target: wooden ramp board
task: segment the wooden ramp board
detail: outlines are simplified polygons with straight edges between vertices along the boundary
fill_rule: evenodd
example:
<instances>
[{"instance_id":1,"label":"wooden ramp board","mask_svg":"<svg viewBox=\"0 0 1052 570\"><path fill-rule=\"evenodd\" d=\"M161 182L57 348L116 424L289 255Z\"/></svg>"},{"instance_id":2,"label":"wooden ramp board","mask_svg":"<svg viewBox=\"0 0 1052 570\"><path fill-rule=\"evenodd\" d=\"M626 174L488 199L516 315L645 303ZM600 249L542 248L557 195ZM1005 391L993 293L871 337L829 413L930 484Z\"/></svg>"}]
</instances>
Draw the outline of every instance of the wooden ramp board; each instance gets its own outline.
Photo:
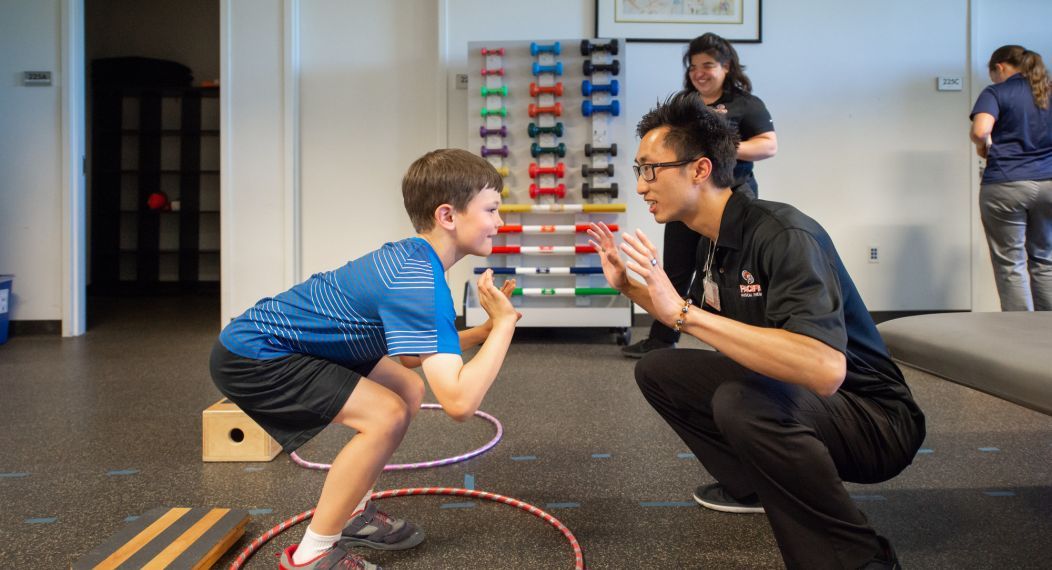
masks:
<instances>
[{"instance_id":1,"label":"wooden ramp board","mask_svg":"<svg viewBox=\"0 0 1052 570\"><path fill-rule=\"evenodd\" d=\"M137 569L142 568L209 569L243 534L250 517L247 511L222 508L176 508L158 507L129 523L104 543L73 564L72 570L93 569Z\"/></svg>"}]
</instances>

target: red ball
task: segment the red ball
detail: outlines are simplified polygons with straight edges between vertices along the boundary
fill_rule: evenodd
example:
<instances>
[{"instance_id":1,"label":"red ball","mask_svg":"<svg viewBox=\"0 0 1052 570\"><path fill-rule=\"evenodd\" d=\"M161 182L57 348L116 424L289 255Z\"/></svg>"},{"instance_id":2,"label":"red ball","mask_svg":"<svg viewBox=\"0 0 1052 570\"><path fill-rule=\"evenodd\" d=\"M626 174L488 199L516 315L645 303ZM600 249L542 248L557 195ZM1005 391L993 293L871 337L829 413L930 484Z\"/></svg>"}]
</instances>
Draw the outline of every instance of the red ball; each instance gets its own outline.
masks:
<instances>
[{"instance_id":1,"label":"red ball","mask_svg":"<svg viewBox=\"0 0 1052 570\"><path fill-rule=\"evenodd\" d=\"M168 198L164 193L156 192L150 195L147 200L147 206L153 210L160 210L164 208L168 205Z\"/></svg>"}]
</instances>

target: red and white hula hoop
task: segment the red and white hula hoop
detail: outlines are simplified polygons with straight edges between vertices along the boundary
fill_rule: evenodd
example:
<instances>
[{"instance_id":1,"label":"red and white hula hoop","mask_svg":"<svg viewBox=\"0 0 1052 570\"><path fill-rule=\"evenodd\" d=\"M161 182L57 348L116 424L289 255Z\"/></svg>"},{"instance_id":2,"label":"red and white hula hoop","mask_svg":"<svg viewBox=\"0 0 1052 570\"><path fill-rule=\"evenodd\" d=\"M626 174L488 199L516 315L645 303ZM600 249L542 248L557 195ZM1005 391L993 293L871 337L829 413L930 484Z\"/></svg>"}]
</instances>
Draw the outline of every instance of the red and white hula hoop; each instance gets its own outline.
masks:
<instances>
[{"instance_id":1,"label":"red and white hula hoop","mask_svg":"<svg viewBox=\"0 0 1052 570\"><path fill-rule=\"evenodd\" d=\"M388 471L420 469L447 465L464 461L482 454L496 445L503 436L503 425L493 416L481 411L476 411L475 415L488 421L494 425L496 429L495 436L487 443L481 447L458 456L423 462L386 465L382 471ZM296 452L291 452L290 459L302 467L320 470L328 470L332 464L317 463L308 461L300 457ZM442 409L440 404L425 403L421 405L421 409Z\"/></svg>"},{"instance_id":2,"label":"red and white hula hoop","mask_svg":"<svg viewBox=\"0 0 1052 570\"><path fill-rule=\"evenodd\" d=\"M569 541L574 553L575 563L575 570L584 570L585 566L583 552L576 538L571 531L556 518L544 511L534 506L516 499L488 492L458 488L444 488L429 487L425 488L410 488L375 492L371 496L372 501L386 498L423 495L445 495L467 497L488 500L513 506L543 519L562 533ZM239 570L253 553L274 537L290 527L311 517L314 512L313 508L282 522L256 539L244 549L230 566L230 570Z\"/></svg>"}]
</instances>

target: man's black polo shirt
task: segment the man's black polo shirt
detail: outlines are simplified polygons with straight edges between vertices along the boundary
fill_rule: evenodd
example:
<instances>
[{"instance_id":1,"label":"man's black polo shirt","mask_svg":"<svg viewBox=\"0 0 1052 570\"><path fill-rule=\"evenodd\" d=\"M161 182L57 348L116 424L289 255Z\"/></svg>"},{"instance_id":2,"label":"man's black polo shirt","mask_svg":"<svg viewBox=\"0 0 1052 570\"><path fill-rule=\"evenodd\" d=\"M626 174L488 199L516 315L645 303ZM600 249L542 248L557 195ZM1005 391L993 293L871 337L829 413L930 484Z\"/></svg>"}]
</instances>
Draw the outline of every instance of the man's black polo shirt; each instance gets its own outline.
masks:
<instances>
[{"instance_id":1,"label":"man's black polo shirt","mask_svg":"<svg viewBox=\"0 0 1052 570\"><path fill-rule=\"evenodd\" d=\"M906 402L915 416L922 417L898 368L893 362L859 294L839 257L829 236L819 224L790 205L751 198L742 192L733 192L723 213L711 274L719 289L720 312L704 303L702 280L711 242L703 236L697 249L696 276L690 290L690 297L706 310L746 324L770 328L780 328L816 339L845 354L847 359L847 375L840 389L867 397Z\"/></svg>"}]
</instances>

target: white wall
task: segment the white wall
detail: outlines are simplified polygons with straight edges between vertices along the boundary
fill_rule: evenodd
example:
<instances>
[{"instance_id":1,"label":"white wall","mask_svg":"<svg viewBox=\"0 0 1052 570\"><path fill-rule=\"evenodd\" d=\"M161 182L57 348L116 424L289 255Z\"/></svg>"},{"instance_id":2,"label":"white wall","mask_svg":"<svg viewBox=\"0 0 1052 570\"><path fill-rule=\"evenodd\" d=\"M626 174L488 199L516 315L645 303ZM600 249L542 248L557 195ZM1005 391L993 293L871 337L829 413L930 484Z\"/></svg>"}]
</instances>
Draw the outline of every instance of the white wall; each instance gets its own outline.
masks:
<instances>
[{"instance_id":1,"label":"white wall","mask_svg":"<svg viewBox=\"0 0 1052 570\"><path fill-rule=\"evenodd\" d=\"M42 0L31 2L5 2L0 11L0 87L0 233L0 273L16 274L10 318L14 320L58 320L62 318L63 251L62 247L63 209L62 115L60 86L64 80L64 71L61 66L61 0ZM22 71L52 71L53 85L44 87L26 87L22 85Z\"/></svg>"}]
</instances>

